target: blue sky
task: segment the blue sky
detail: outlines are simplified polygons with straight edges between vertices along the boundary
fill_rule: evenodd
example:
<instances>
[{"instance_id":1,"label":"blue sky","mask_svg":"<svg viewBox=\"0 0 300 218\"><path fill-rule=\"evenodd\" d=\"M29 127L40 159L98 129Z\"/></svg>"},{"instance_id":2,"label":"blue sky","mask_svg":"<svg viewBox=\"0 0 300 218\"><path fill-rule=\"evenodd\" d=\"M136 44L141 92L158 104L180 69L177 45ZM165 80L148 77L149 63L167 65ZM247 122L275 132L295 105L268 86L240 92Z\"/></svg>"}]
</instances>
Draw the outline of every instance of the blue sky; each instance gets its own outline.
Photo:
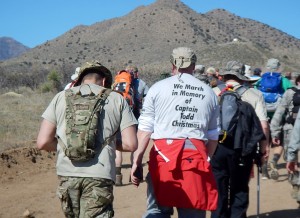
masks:
<instances>
[{"instance_id":1,"label":"blue sky","mask_svg":"<svg viewBox=\"0 0 300 218\"><path fill-rule=\"evenodd\" d=\"M25 45L32 48L49 40L51 40L61 35L67 31L78 25L89 25L109 19L126 15L135 8L142 5L148 5L156 1L154 0L84 0L25 0L3 0L0 4L1 8L0 19L0 37L11 37ZM199 0L183 0L181 1L199 13L205 13L211 10L219 8L227 10L243 18L249 18L269 25L300 39L300 19L299 15L300 5L300 0Z\"/></svg>"}]
</instances>

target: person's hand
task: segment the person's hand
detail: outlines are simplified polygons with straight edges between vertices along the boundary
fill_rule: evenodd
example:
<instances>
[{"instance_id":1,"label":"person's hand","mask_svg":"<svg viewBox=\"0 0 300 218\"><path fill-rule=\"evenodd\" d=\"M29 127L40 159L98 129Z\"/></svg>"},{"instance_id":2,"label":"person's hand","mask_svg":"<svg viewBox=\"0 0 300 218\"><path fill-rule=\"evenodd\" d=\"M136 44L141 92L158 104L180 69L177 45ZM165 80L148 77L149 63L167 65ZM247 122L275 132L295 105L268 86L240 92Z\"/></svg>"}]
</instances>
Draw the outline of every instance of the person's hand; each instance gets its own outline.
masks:
<instances>
[{"instance_id":1,"label":"person's hand","mask_svg":"<svg viewBox=\"0 0 300 218\"><path fill-rule=\"evenodd\" d=\"M270 154L270 146L262 146L261 144L262 149L261 150L261 162L262 164L267 162Z\"/></svg>"},{"instance_id":2,"label":"person's hand","mask_svg":"<svg viewBox=\"0 0 300 218\"><path fill-rule=\"evenodd\" d=\"M134 185L138 187L141 182L142 182L143 178L143 167L141 165L133 164L131 170L131 181Z\"/></svg>"},{"instance_id":3,"label":"person's hand","mask_svg":"<svg viewBox=\"0 0 300 218\"><path fill-rule=\"evenodd\" d=\"M296 170L295 167L296 163L294 162L287 162L286 164L286 168L289 173L294 174L292 173Z\"/></svg>"},{"instance_id":4,"label":"person's hand","mask_svg":"<svg viewBox=\"0 0 300 218\"><path fill-rule=\"evenodd\" d=\"M272 138L272 143L277 146L279 146L281 143L280 139L279 139L275 137L276 138Z\"/></svg>"}]
</instances>

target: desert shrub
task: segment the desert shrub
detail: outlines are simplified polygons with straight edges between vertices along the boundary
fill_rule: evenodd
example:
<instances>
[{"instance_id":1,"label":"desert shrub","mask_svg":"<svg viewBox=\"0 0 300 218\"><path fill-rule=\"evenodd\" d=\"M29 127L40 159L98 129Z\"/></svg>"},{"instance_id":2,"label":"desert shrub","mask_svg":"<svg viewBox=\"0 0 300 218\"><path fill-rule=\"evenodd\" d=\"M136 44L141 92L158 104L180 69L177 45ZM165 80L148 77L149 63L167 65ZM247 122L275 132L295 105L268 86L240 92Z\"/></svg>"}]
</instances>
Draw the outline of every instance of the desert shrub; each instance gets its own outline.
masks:
<instances>
[{"instance_id":1,"label":"desert shrub","mask_svg":"<svg viewBox=\"0 0 300 218\"><path fill-rule=\"evenodd\" d=\"M61 79L62 81L62 75L58 74L59 73L55 71L51 71L47 76L47 81L43 83L40 84L39 87L40 92L44 93L49 92L57 92L61 90L62 84Z\"/></svg>"},{"instance_id":2,"label":"desert shrub","mask_svg":"<svg viewBox=\"0 0 300 218\"><path fill-rule=\"evenodd\" d=\"M48 82L46 82L42 84L41 83L40 90L42 93L45 93L53 91L52 84Z\"/></svg>"}]
</instances>

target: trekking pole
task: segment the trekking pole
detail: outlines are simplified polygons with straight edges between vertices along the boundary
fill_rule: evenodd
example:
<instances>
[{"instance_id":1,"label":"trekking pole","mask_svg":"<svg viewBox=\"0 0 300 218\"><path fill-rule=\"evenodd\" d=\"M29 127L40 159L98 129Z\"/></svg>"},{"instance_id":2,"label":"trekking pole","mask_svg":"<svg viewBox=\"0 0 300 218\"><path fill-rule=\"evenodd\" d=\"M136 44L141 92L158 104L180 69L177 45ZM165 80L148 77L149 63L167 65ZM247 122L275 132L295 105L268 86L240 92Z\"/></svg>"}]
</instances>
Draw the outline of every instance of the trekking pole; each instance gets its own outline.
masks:
<instances>
[{"instance_id":1,"label":"trekking pole","mask_svg":"<svg viewBox=\"0 0 300 218\"><path fill-rule=\"evenodd\" d=\"M260 146L258 142L257 144L256 158L257 172L257 218L259 218L260 210L260 175L262 163L261 160L261 155Z\"/></svg>"},{"instance_id":2,"label":"trekking pole","mask_svg":"<svg viewBox=\"0 0 300 218\"><path fill-rule=\"evenodd\" d=\"M260 210L260 167L258 163L257 168L257 218L259 218Z\"/></svg>"}]
</instances>

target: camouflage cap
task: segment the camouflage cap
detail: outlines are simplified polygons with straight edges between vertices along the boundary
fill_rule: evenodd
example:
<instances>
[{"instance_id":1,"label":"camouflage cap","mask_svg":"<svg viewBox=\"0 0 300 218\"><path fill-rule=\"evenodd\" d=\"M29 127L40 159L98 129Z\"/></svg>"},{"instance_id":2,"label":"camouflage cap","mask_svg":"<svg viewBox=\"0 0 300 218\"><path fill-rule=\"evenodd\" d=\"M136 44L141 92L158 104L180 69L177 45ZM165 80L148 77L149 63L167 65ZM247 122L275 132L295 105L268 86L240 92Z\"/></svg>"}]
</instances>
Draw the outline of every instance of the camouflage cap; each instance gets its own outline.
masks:
<instances>
[{"instance_id":1,"label":"camouflage cap","mask_svg":"<svg viewBox=\"0 0 300 218\"><path fill-rule=\"evenodd\" d=\"M187 47L177 47L179 48L175 48L172 53L170 58L170 62L178 69L182 68L186 68L190 66L192 63L196 63L197 59L197 58L193 50Z\"/></svg>"},{"instance_id":2,"label":"camouflage cap","mask_svg":"<svg viewBox=\"0 0 300 218\"><path fill-rule=\"evenodd\" d=\"M241 80L245 81L249 81L249 79L246 75L245 77L245 65L237 61L229 61L226 65L225 70L219 73L221 75L233 75L235 76Z\"/></svg>"},{"instance_id":3,"label":"camouflage cap","mask_svg":"<svg viewBox=\"0 0 300 218\"><path fill-rule=\"evenodd\" d=\"M80 68L78 75L78 79L74 86L77 86L81 84L83 77L88 73L86 72L91 72L91 70L96 73L97 73L105 78L106 78L105 85L103 85L107 88L111 88L112 82L112 75L110 71L98 61L94 60L93 61L84 63Z\"/></svg>"}]
</instances>

